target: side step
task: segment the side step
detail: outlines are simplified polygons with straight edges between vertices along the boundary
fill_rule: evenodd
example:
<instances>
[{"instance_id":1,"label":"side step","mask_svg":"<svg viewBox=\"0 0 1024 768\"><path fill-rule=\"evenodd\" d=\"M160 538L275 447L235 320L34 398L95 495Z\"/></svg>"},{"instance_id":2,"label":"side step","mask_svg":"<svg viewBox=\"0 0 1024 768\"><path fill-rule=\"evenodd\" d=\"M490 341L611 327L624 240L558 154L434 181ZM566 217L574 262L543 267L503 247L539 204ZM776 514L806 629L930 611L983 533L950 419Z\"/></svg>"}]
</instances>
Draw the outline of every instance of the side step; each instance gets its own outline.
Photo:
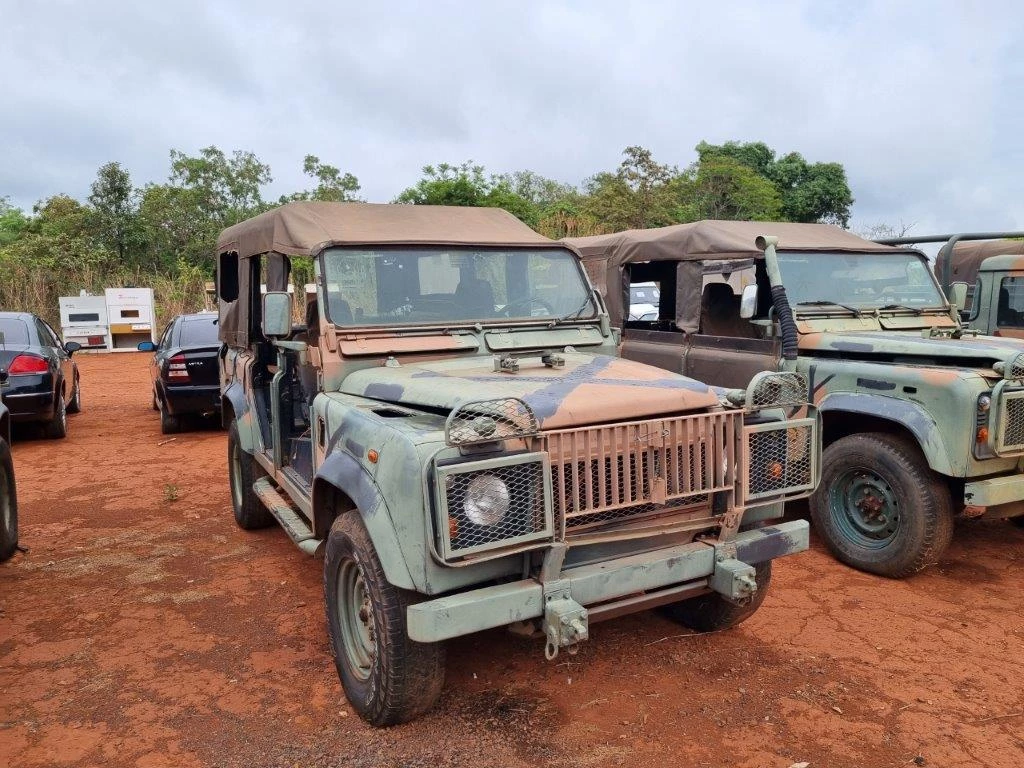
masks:
<instances>
[{"instance_id":1,"label":"side step","mask_svg":"<svg viewBox=\"0 0 1024 768\"><path fill-rule=\"evenodd\" d=\"M310 555L314 555L322 540L315 538L309 526L278 491L268 477L262 477L253 484L253 491L276 519L292 541L304 552Z\"/></svg>"}]
</instances>

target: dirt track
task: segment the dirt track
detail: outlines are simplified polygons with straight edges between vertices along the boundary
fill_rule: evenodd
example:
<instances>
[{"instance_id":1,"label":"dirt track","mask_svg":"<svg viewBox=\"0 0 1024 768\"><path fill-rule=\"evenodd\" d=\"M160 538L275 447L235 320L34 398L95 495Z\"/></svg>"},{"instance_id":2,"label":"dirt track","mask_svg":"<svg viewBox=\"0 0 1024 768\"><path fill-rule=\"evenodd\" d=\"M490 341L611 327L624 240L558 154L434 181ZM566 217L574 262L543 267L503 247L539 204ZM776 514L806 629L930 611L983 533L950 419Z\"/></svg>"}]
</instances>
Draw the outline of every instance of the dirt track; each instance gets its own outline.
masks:
<instances>
[{"instance_id":1,"label":"dirt track","mask_svg":"<svg viewBox=\"0 0 1024 768\"><path fill-rule=\"evenodd\" d=\"M819 548L778 563L769 599L754 618L733 631L698 637L650 612L598 625L578 655L545 663L541 645L494 631L451 643L446 691L437 710L420 722L384 731L373 731L350 712L335 675L324 628L319 562L302 555L277 528L250 534L236 528L230 515L223 431L186 433L165 444L149 406L147 355L81 357L85 412L70 419L69 438L61 443L22 439L13 447L21 506L21 541L30 551L0 566L0 766L473 766L580 765L781 766L807 760L814 767L915 765L1015 767L1024 762L1024 531L1002 522L964 525L941 566L906 582L890 582L848 570Z\"/></svg>"}]
</instances>

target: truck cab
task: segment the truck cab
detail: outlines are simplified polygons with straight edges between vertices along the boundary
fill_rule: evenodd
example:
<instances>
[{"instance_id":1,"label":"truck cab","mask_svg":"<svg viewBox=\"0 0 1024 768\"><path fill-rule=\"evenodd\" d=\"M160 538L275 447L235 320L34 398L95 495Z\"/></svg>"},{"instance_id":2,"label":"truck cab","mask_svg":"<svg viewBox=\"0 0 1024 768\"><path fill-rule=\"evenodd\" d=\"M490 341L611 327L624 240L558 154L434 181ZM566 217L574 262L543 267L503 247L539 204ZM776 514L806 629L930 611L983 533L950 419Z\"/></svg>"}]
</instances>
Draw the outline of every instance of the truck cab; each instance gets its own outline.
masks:
<instances>
[{"instance_id":1,"label":"truck cab","mask_svg":"<svg viewBox=\"0 0 1024 768\"><path fill-rule=\"evenodd\" d=\"M353 707L371 724L386 725L411 719L430 707L444 684L444 640L497 626L540 638L549 659L587 639L593 622L656 605L690 627L723 630L748 617L765 597L772 559L807 548L807 523L780 520L784 500L809 495L818 475L819 423L800 373L764 374L744 389L725 390L616 356L618 338L574 251L537 234L509 214L498 209L294 202L223 231L218 243L222 408L228 439L229 480L235 521L245 530L278 523L304 552L322 557L328 626L339 678ZM298 307L287 285L305 280L311 269L315 291Z\"/></svg>"}]
</instances>

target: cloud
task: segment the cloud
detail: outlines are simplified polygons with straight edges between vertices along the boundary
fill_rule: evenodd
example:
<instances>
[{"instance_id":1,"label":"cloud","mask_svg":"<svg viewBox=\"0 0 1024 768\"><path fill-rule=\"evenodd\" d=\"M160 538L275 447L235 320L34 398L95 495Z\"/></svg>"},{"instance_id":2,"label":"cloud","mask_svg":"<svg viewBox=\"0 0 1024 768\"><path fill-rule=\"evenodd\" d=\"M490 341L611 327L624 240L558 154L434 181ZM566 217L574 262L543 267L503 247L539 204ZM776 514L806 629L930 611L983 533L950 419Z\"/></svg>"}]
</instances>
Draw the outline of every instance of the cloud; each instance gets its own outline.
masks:
<instances>
[{"instance_id":1,"label":"cloud","mask_svg":"<svg viewBox=\"0 0 1024 768\"><path fill-rule=\"evenodd\" d=\"M251 150L274 169L270 197L307 186L300 167L307 152L358 175L367 199L388 200L417 179L422 164L471 159L496 172L528 168L569 183L617 165L625 145L647 145L661 162L688 165L698 141L763 140L780 152L799 151L810 160L843 162L856 197L853 225L915 223L914 231L1024 227L1015 171L1021 167L1024 67L1019 49L1024 16L1013 3L790 3L562 2L429 3L191 2L128 5L99 0L88 4L18 4L0 30L0 147L0 192L24 207L57 191L84 197L99 165L119 159L139 183L166 180L170 147L192 153L206 145Z\"/></svg>"}]
</instances>

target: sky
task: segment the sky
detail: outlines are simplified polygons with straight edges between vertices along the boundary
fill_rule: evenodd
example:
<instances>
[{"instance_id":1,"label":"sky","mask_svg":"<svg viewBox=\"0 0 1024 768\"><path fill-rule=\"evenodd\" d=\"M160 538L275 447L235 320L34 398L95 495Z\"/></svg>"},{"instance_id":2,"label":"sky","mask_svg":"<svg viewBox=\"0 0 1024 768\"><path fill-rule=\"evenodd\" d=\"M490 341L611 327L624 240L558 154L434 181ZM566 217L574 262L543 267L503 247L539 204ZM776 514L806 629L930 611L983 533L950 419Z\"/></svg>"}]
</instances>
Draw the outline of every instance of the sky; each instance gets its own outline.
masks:
<instances>
[{"instance_id":1,"label":"sky","mask_svg":"<svg viewBox=\"0 0 1024 768\"><path fill-rule=\"evenodd\" d=\"M27 210L38 200L60 192L84 199L99 166L115 159L129 170L136 185L167 180L171 147L192 155L205 146L252 151L273 169L267 199L312 186L302 172L303 157L309 153L358 177L366 200L387 202L416 181L423 165L471 160L496 173L527 169L569 184L617 166L627 145L646 146L660 163L687 166L699 141L763 141L780 153L798 151L810 161L842 162L856 199L851 225L856 231L882 224L916 233L1024 228L1024 4L1017 2L866 1L689 2L503 1L473 2L228 1L84 2L0 0L0 196Z\"/></svg>"}]
</instances>

